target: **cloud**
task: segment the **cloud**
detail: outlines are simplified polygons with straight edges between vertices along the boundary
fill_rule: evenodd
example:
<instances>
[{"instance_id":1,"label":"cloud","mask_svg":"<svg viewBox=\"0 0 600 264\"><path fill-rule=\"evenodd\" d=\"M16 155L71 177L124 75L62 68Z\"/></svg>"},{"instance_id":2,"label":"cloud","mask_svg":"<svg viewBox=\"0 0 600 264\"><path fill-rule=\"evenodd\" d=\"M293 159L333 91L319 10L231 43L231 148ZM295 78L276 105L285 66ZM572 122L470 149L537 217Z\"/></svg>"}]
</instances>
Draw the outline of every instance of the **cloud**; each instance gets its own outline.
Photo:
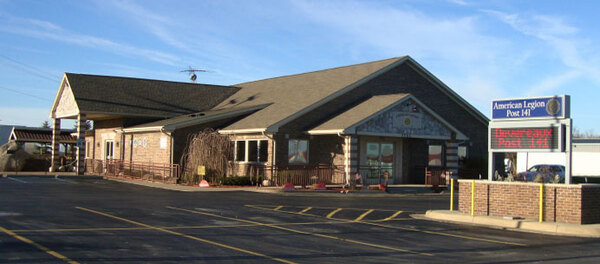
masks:
<instances>
[{"instance_id":1,"label":"cloud","mask_svg":"<svg viewBox=\"0 0 600 264\"><path fill-rule=\"evenodd\" d=\"M182 25L176 22L171 18L151 11L130 1L102 1L98 1L97 4L110 6L112 11L121 11L131 21L137 24L150 33L154 35L167 44L183 50L191 50L191 46L184 42L179 40L182 37L173 35L173 27L181 27Z\"/></svg>"},{"instance_id":2,"label":"cloud","mask_svg":"<svg viewBox=\"0 0 600 264\"><path fill-rule=\"evenodd\" d=\"M581 76L581 73L577 71L571 71L558 75L548 77L527 91L527 96L544 95L550 95L558 88L575 79Z\"/></svg>"},{"instance_id":3,"label":"cloud","mask_svg":"<svg viewBox=\"0 0 600 264\"><path fill-rule=\"evenodd\" d=\"M146 49L127 44L115 42L110 40L89 35L81 34L70 32L57 25L50 22L35 19L23 18L6 15L0 15L0 21L4 20L5 23L0 23L0 31L8 33L36 38L63 42L85 47L103 50L109 52L120 55L140 57L149 60L169 65L176 65L181 59L174 55L156 50Z\"/></svg>"},{"instance_id":4,"label":"cloud","mask_svg":"<svg viewBox=\"0 0 600 264\"><path fill-rule=\"evenodd\" d=\"M570 69L559 76L550 76L537 86L539 87L556 87L559 85L547 85L550 83L562 83L580 76L584 76L600 84L600 49L589 40L579 36L580 29L567 24L562 18L558 17L543 15L535 15L525 16L518 14L510 14L497 11L486 10L485 12L497 18L511 27L518 32L537 39L543 42L551 51L545 54L548 56L555 56L559 59L563 66Z\"/></svg>"}]
</instances>

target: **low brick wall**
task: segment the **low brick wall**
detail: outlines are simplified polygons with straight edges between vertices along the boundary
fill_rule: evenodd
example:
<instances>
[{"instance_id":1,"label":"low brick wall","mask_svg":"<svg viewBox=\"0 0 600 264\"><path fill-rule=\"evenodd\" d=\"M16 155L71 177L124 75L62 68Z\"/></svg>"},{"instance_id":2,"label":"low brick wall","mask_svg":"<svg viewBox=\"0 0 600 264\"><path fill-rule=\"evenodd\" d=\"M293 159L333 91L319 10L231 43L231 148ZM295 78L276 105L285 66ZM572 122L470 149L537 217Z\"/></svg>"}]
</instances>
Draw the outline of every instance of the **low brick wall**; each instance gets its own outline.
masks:
<instances>
[{"instance_id":1,"label":"low brick wall","mask_svg":"<svg viewBox=\"0 0 600 264\"><path fill-rule=\"evenodd\" d=\"M485 180L475 180L475 196L474 215L505 216L511 216L534 220L538 220L539 214L539 206L540 184L536 183L510 182L492 182ZM600 223L600 184L574 184L570 185L560 184L543 184L543 221L579 224L589 224ZM471 214L471 188L472 180L459 180L459 212Z\"/></svg>"}]
</instances>

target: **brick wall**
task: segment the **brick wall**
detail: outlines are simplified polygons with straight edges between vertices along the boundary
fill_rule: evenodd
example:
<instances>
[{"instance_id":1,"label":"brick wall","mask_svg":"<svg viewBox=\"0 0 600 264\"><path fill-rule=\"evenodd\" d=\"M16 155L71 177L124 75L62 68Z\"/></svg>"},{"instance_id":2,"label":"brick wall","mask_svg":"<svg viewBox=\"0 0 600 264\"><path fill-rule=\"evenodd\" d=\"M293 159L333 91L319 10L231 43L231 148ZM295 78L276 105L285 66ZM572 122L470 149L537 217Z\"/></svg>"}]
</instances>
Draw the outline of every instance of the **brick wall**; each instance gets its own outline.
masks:
<instances>
[{"instance_id":1,"label":"brick wall","mask_svg":"<svg viewBox=\"0 0 600 264\"><path fill-rule=\"evenodd\" d=\"M125 138L125 160L133 162L148 162L164 164L172 163L170 162L171 155L171 137L160 132L147 132L145 133L139 133L127 134ZM161 139L162 141L162 147L161 144Z\"/></svg>"},{"instance_id":2,"label":"brick wall","mask_svg":"<svg viewBox=\"0 0 600 264\"><path fill-rule=\"evenodd\" d=\"M535 183L475 181L475 192L474 215L485 215L502 217L507 216L521 217L527 219L538 220L539 214L539 201L540 185ZM543 220L551 222L561 222L577 224L587 224L600 223L600 185L587 184L582 185L545 184L543 188ZM459 180L459 212L471 214L471 180Z\"/></svg>"}]
</instances>

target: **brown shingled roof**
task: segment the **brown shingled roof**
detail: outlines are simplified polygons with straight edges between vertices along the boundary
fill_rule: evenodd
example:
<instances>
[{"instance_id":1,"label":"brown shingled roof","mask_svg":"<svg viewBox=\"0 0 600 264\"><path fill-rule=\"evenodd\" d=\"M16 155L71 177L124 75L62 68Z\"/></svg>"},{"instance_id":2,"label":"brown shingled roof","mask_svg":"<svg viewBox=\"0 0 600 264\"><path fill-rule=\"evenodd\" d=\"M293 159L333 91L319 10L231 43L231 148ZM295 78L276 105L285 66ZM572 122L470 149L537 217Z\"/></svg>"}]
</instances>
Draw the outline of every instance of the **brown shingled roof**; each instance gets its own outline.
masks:
<instances>
[{"instance_id":1,"label":"brown shingled roof","mask_svg":"<svg viewBox=\"0 0 600 264\"><path fill-rule=\"evenodd\" d=\"M319 102L328 100L345 89L367 78L373 74L385 70L389 66L401 60L406 57L398 57L389 59L360 64L341 67L294 75L284 76L234 85L242 88L238 93L234 94L214 109L256 105L271 103L271 105L223 129L225 130L254 129L264 129L283 121L309 107L317 106Z\"/></svg>"},{"instance_id":2,"label":"brown shingled roof","mask_svg":"<svg viewBox=\"0 0 600 264\"><path fill-rule=\"evenodd\" d=\"M47 143L52 143L52 128L41 128L19 127L14 127L12 131L10 139L19 142ZM61 130L59 138L59 143L77 143L77 138L71 135L76 130Z\"/></svg>"},{"instance_id":3,"label":"brown shingled roof","mask_svg":"<svg viewBox=\"0 0 600 264\"><path fill-rule=\"evenodd\" d=\"M65 73L66 78L72 90L79 109L81 113L91 112L130 115L140 115L160 117L168 117L209 110L240 89L236 87L189 83L134 78L81 74Z\"/></svg>"}]
</instances>

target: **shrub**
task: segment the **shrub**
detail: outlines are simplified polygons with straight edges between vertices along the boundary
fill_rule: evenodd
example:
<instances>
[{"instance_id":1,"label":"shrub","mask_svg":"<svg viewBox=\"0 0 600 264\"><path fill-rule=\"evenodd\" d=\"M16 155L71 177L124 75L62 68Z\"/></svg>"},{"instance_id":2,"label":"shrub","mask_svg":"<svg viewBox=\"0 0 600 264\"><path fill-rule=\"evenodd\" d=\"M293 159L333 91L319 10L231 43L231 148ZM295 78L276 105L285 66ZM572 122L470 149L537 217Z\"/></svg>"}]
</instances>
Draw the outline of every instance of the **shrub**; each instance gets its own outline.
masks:
<instances>
[{"instance_id":1,"label":"shrub","mask_svg":"<svg viewBox=\"0 0 600 264\"><path fill-rule=\"evenodd\" d=\"M237 176L233 177L225 177L223 180L222 184L225 185L238 185L242 186L247 185L256 185L256 182L253 181L257 178L254 177L242 176ZM259 177L258 182L261 183L264 177L260 176Z\"/></svg>"}]
</instances>

